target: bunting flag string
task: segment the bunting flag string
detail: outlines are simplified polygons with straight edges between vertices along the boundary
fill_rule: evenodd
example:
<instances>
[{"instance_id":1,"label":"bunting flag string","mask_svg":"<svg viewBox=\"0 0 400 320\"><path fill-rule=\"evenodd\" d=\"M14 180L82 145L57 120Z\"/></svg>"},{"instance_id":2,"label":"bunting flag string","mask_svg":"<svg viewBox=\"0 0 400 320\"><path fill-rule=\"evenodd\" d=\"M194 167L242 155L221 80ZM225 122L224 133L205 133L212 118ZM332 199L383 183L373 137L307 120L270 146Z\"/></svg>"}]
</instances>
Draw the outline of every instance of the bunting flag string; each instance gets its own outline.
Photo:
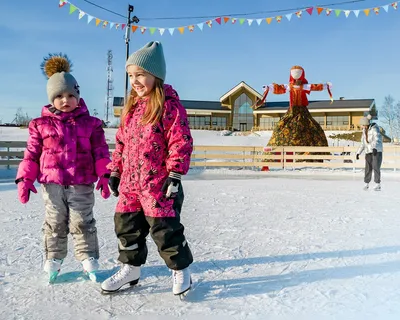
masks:
<instances>
[{"instance_id":1,"label":"bunting flag string","mask_svg":"<svg viewBox=\"0 0 400 320\"><path fill-rule=\"evenodd\" d=\"M262 18L241 18L226 16L221 16L198 23L185 26L173 27L155 27L135 25L131 26L133 34L138 30L143 34L147 32L153 35L158 31L161 36L168 30L171 37L176 29L183 35L186 29L191 33L197 30L204 31L204 25L210 27L206 29L213 29L213 26L218 26L228 24L234 24L238 21L240 25L244 25L246 21L250 28L255 20L258 26L260 26L264 20L267 25L270 25L274 20L279 24L283 19L283 15L278 16ZM346 18L350 18L352 12L357 19L362 12L366 17L379 15L383 12L387 13L391 10L398 10L398 1L380 6L375 6L370 8L353 10L336 9L321 7L311 7L296 11L291 13L285 14L286 19L288 22L292 21L293 15L295 20L303 17L303 12L307 12L311 16L315 10L317 15L333 16L337 18L341 16L342 12ZM125 31L126 23L118 22L114 22L98 18L85 12L67 0L59 0L59 8L68 7L70 16L71 15L78 12L78 19L81 20L86 16L87 24L90 24L93 19L95 23L96 28L101 25L103 29L113 30L112 29Z\"/></svg>"}]
</instances>

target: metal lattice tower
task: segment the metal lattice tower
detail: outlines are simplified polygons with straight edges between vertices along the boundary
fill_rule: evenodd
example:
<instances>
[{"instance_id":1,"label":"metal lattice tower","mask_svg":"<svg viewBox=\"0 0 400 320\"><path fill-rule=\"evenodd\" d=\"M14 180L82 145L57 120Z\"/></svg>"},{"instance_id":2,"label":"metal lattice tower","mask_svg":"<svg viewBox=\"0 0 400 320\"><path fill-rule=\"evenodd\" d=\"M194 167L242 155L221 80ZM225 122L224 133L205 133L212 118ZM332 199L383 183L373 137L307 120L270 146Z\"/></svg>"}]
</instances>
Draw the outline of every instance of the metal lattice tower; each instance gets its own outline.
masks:
<instances>
[{"instance_id":1,"label":"metal lattice tower","mask_svg":"<svg viewBox=\"0 0 400 320\"><path fill-rule=\"evenodd\" d=\"M107 57L107 62L108 60L107 67L107 91L105 109L105 121L107 125L109 122L109 117L113 107L113 88L114 90L113 83L113 72L112 59L113 57L112 50L108 50Z\"/></svg>"}]
</instances>

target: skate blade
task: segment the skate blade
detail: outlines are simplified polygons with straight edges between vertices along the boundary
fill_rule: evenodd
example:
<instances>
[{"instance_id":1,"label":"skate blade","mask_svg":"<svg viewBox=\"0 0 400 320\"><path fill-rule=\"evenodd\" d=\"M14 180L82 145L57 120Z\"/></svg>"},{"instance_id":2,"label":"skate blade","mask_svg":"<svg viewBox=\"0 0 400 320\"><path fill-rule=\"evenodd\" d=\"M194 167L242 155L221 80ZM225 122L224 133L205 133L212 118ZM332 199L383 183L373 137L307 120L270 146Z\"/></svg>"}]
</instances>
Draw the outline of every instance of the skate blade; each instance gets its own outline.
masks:
<instances>
[{"instance_id":1,"label":"skate blade","mask_svg":"<svg viewBox=\"0 0 400 320\"><path fill-rule=\"evenodd\" d=\"M190 284L188 288L181 292L173 295L178 296L179 296L179 297L181 300L188 294L191 289L193 283L191 277L190 280Z\"/></svg>"},{"instance_id":2,"label":"skate blade","mask_svg":"<svg viewBox=\"0 0 400 320\"><path fill-rule=\"evenodd\" d=\"M108 290L101 289L101 294L106 295L111 295L121 293L129 290L133 287L134 287L138 284L139 280L140 279L137 279L123 285L117 289L112 291ZM123 289L120 289L124 287L125 286L127 286L127 287ZM130 285L128 286L126 285Z\"/></svg>"}]
</instances>

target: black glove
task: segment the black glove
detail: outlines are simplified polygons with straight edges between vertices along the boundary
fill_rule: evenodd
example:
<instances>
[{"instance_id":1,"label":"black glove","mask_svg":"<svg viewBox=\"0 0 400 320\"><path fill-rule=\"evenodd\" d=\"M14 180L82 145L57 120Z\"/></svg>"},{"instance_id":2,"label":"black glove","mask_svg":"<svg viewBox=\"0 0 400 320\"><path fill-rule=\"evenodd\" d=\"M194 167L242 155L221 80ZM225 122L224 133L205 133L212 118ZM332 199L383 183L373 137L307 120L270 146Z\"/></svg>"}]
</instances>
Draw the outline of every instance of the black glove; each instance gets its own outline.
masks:
<instances>
[{"instance_id":1,"label":"black glove","mask_svg":"<svg viewBox=\"0 0 400 320\"><path fill-rule=\"evenodd\" d=\"M377 149L374 148L373 151L373 155L376 156L377 154Z\"/></svg>"},{"instance_id":2,"label":"black glove","mask_svg":"<svg viewBox=\"0 0 400 320\"><path fill-rule=\"evenodd\" d=\"M110 175L112 176L109 179L109 183L108 183L113 195L116 197L120 196L119 195L119 191L118 190L120 182L120 178L115 176Z\"/></svg>"},{"instance_id":3,"label":"black glove","mask_svg":"<svg viewBox=\"0 0 400 320\"><path fill-rule=\"evenodd\" d=\"M356 160L359 160L359 154L356 154Z\"/></svg>"},{"instance_id":4,"label":"black glove","mask_svg":"<svg viewBox=\"0 0 400 320\"><path fill-rule=\"evenodd\" d=\"M172 198L173 198L177 195L179 188L180 183L181 185L181 174L173 172L170 172L169 175L165 181L161 190L165 195L167 199Z\"/></svg>"}]
</instances>

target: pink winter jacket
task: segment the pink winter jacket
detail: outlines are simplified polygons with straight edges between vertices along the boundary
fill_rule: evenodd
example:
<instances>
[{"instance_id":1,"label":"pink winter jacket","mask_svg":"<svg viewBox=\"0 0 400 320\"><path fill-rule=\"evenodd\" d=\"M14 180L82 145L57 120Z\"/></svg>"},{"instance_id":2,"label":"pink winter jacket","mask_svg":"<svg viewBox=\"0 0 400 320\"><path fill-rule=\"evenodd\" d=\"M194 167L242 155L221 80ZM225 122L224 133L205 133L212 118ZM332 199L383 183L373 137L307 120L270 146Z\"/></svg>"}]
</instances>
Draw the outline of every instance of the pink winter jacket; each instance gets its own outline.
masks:
<instances>
[{"instance_id":1,"label":"pink winter jacket","mask_svg":"<svg viewBox=\"0 0 400 320\"><path fill-rule=\"evenodd\" d=\"M31 121L29 125L29 135L23 161L19 165L16 179L24 178L33 181L37 179L39 183L47 184L52 183L66 186L71 185L90 184L96 182L98 178L110 172L106 167L110 162L109 148L106 142L101 120L90 115L83 99L80 99L78 108L71 112L61 112L55 113L50 111L51 105L44 106L42 110L42 116Z\"/></svg>"},{"instance_id":2,"label":"pink winter jacket","mask_svg":"<svg viewBox=\"0 0 400 320\"><path fill-rule=\"evenodd\" d=\"M116 147L112 157L112 162L108 167L117 175L121 175L120 192L126 195L121 198L130 199L136 199L135 194L157 203L162 206L167 203L161 189L163 184L167 177L169 172L173 171L185 175L189 169L191 155L193 148L193 141L190 131L186 111L179 101L179 97L175 90L169 85L164 85L165 99L164 109L161 121L155 125L141 125L140 122L146 108L146 101L140 100L127 116L124 124L118 129L116 137ZM124 212L129 208L120 202L117 206L117 211Z\"/></svg>"}]
</instances>

